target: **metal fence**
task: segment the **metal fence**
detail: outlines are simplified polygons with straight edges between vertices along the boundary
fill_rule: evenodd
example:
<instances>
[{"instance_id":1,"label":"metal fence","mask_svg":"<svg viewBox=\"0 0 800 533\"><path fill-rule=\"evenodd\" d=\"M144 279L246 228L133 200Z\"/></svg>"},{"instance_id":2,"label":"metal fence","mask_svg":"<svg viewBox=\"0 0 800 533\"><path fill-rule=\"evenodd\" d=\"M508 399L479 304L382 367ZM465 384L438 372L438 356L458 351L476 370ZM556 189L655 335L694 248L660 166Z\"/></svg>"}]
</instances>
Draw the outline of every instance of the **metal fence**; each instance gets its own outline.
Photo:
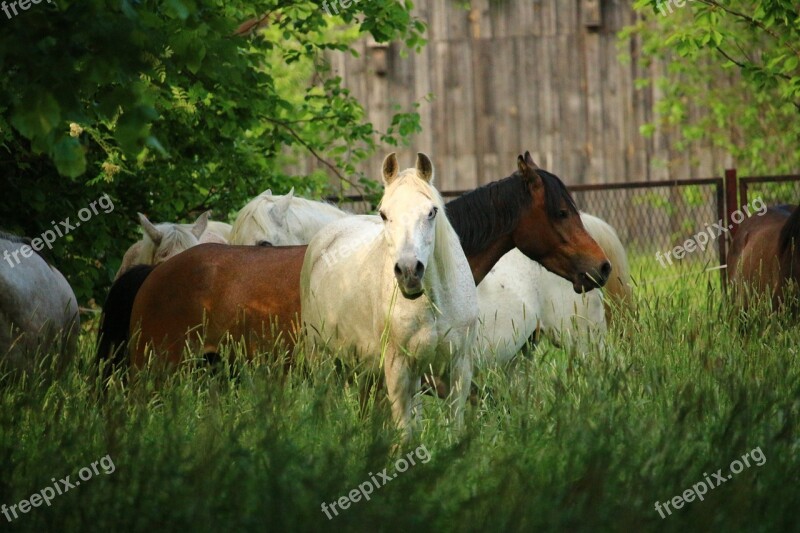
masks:
<instances>
[{"instance_id":1,"label":"metal fence","mask_svg":"<svg viewBox=\"0 0 800 533\"><path fill-rule=\"evenodd\" d=\"M768 205L787 204L797 205L800 200L800 175L787 175L785 176L765 176L745 177L739 178L739 205L747 205L757 198L759 198Z\"/></svg>"},{"instance_id":2,"label":"metal fence","mask_svg":"<svg viewBox=\"0 0 800 533\"><path fill-rule=\"evenodd\" d=\"M730 231L709 242L705 250L698 250L685 256L683 261L697 262L710 266L724 265L730 239L736 228L729 215L758 196L768 205L785 204L797 204L800 199L800 175L780 176L736 177L736 170L727 170L725 177L647 182L638 182L580 185L569 187L579 209L604 220L614 227L629 253L648 254L655 258L656 252L664 253L684 244L695 235L710 228L715 235L720 232L713 225L728 226ZM342 206L355 212L369 212L375 207L363 197L346 197ZM468 191L442 191L443 196L447 201Z\"/></svg>"},{"instance_id":3,"label":"metal fence","mask_svg":"<svg viewBox=\"0 0 800 533\"><path fill-rule=\"evenodd\" d=\"M569 187L579 209L602 219L614 227L629 253L646 254L652 256L654 261L656 252L664 254L685 243L688 238L725 218L724 199L724 181L721 177L704 179L674 180L655 182L635 182L608 184L578 185ZM705 249L685 256L683 260L714 265L723 263L727 249L723 238L709 243ZM447 199L457 197L466 191L449 191L442 194Z\"/></svg>"}]
</instances>

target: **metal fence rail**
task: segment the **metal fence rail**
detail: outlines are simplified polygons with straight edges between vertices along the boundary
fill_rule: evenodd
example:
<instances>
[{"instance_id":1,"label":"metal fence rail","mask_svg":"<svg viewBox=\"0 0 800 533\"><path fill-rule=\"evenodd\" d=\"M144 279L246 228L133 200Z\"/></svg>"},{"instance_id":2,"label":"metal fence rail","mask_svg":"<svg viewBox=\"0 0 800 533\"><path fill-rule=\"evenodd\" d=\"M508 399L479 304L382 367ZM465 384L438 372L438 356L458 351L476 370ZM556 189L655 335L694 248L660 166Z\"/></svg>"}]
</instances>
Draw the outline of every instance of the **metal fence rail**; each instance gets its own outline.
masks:
<instances>
[{"instance_id":1,"label":"metal fence rail","mask_svg":"<svg viewBox=\"0 0 800 533\"><path fill-rule=\"evenodd\" d=\"M747 205L756 198L762 199L767 205L786 204L796 205L800 200L800 175L786 175L784 176L763 176L743 177L739 178L739 205Z\"/></svg>"},{"instance_id":2,"label":"metal fence rail","mask_svg":"<svg viewBox=\"0 0 800 533\"><path fill-rule=\"evenodd\" d=\"M654 258L657 251L665 252L684 243L686 239L725 217L723 178L707 178L703 179L673 180L654 182L633 182L568 186L580 210L603 219L616 229L621 241L629 251L652 254ZM702 252L691 254L691 260L713 263L719 260L723 262L726 251L724 239ZM447 199L454 198L469 191L449 191L441 193Z\"/></svg>"},{"instance_id":3,"label":"metal fence rail","mask_svg":"<svg viewBox=\"0 0 800 533\"><path fill-rule=\"evenodd\" d=\"M615 228L623 244L630 253L652 254L654 262L656 252L665 253L703 231L713 228L714 224L729 226L730 231L708 243L706 250L698 250L685 256L684 261L701 262L710 266L724 265L730 238L737 227L731 227L730 214L757 197L762 199L767 205L786 204L796 205L800 199L800 175L737 177L735 170L727 170L725 177L647 182L632 182L568 186L580 210L603 219ZM376 207L360 195L337 199L342 206L355 212L367 213ZM468 191L442 191L442 196L447 200L460 196ZM721 269L723 281L726 277Z\"/></svg>"}]
</instances>

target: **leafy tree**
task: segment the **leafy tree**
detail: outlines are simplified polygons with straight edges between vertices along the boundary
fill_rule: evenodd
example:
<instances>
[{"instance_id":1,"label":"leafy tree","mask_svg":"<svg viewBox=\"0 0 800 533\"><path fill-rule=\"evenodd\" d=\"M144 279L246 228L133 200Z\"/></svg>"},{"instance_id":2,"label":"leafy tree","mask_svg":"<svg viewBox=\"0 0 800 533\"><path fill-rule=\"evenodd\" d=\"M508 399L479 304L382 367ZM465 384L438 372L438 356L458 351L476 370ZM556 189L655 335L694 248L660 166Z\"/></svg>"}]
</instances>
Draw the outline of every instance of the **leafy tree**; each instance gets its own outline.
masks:
<instances>
[{"instance_id":1,"label":"leafy tree","mask_svg":"<svg viewBox=\"0 0 800 533\"><path fill-rule=\"evenodd\" d=\"M633 36L640 36L642 44L642 59L647 65L652 58L667 64L666 74L656 81L661 96L656 104L657 122L643 127L647 135L659 127L679 138L676 148L680 150L695 142L721 147L733 155L740 170L749 173L796 172L800 166L800 72L800 15L795 2L788 0L762 0L757 2L702 0L687 1L637 0L633 5L643 16L638 23L622 32L621 39L626 42ZM639 80L646 85L651 80Z\"/></svg>"},{"instance_id":2,"label":"leafy tree","mask_svg":"<svg viewBox=\"0 0 800 533\"><path fill-rule=\"evenodd\" d=\"M328 189L331 174L351 186L369 189L372 181L355 173L355 165L380 143L398 144L402 133L419 129L416 112L396 114L392 131L379 133L364 118L363 109L325 65L326 52L351 50L351 41L368 31L379 43L400 38L413 50L423 46L424 25L410 15L411 1L377 0L355 3L337 17L328 16L318 3L306 0L230 1L198 0L60 0L52 3L42 2L10 18L0 11L0 173L3 193L0 197L0 228L35 237L67 217L74 221L78 211L107 192L116 204L113 214L100 214L55 243L50 256L70 281L80 300L102 296L126 249L138 236L134 213L144 210L156 221L187 221L209 207L223 220L254 195L269 187L281 192L294 185L303 193L319 194ZM301 155L315 154L323 167L307 176L293 176L283 170Z\"/></svg>"}]
</instances>

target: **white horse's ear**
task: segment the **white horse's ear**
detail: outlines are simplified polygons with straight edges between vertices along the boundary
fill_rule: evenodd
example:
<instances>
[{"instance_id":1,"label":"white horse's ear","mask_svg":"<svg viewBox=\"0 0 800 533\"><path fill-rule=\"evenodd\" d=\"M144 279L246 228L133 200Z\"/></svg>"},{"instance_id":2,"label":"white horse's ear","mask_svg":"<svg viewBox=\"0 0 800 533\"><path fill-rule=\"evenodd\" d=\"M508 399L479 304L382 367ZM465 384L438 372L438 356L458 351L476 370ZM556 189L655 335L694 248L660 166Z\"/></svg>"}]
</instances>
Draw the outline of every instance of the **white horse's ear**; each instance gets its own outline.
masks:
<instances>
[{"instance_id":1,"label":"white horse's ear","mask_svg":"<svg viewBox=\"0 0 800 533\"><path fill-rule=\"evenodd\" d=\"M286 195L277 199L274 206L270 211L270 216L277 224L282 225L285 220L293 199L294 197L294 187Z\"/></svg>"},{"instance_id":2,"label":"white horse's ear","mask_svg":"<svg viewBox=\"0 0 800 533\"><path fill-rule=\"evenodd\" d=\"M434 174L434 170L433 165L429 158L425 153L419 152L417 155L416 169L420 178L429 183L432 183Z\"/></svg>"},{"instance_id":3,"label":"white horse's ear","mask_svg":"<svg viewBox=\"0 0 800 533\"><path fill-rule=\"evenodd\" d=\"M272 196L272 192L271 189L267 189L258 196L264 197L268 196Z\"/></svg>"},{"instance_id":4,"label":"white horse's ear","mask_svg":"<svg viewBox=\"0 0 800 533\"><path fill-rule=\"evenodd\" d=\"M139 221L145 232L156 245L160 244L163 237L163 233L154 226L144 214L138 212Z\"/></svg>"},{"instance_id":5,"label":"white horse's ear","mask_svg":"<svg viewBox=\"0 0 800 533\"><path fill-rule=\"evenodd\" d=\"M195 222L190 232L198 239L203 235L207 228L210 215L211 211L209 210L200 215Z\"/></svg>"},{"instance_id":6,"label":"white horse's ear","mask_svg":"<svg viewBox=\"0 0 800 533\"><path fill-rule=\"evenodd\" d=\"M383 178L385 185L389 185L398 177L399 169L396 153L392 152L384 159L382 167Z\"/></svg>"}]
</instances>

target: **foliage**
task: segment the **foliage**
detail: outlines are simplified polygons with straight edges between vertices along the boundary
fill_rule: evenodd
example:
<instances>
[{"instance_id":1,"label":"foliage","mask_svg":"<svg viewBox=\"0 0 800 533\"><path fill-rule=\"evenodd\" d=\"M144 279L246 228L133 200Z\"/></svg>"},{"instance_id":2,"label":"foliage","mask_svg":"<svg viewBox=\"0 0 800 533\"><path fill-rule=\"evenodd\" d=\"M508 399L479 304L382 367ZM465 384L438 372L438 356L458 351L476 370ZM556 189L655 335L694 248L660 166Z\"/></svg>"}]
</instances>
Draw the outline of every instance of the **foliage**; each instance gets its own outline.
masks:
<instances>
[{"instance_id":1,"label":"foliage","mask_svg":"<svg viewBox=\"0 0 800 533\"><path fill-rule=\"evenodd\" d=\"M267 188L283 193L294 185L301 193L319 195L328 188L329 171L348 185L369 189L372 180L355 174L354 165L376 148L378 142L396 144L420 126L413 109L397 115L395 132L377 132L364 118L363 109L326 65L325 53L350 50L349 42L368 31L378 41L402 39L409 48L420 49L424 25L410 16L411 1L373 0L352 5L337 18L328 16L314 0L271 0L258 2L201 0L121 0L62 0L34 5L10 20L0 13L0 174L4 190L0 202L0 228L35 237L55 223L71 216L106 192L115 202L114 214L98 216L56 244L51 257L68 278L81 301L102 294L128 246L138 237L134 214L141 210L157 221L189 221L205 209L213 208L217 219L226 219L251 197ZM303 175L297 160L312 153L318 158L320 168ZM242 35L233 35L241 23L253 19L261 25Z\"/></svg>"},{"instance_id":2,"label":"foliage","mask_svg":"<svg viewBox=\"0 0 800 533\"><path fill-rule=\"evenodd\" d=\"M654 61L667 64L665 74L656 80L659 98L656 104L657 121L642 127L642 133L651 134L657 129L677 137L676 149L682 151L697 142L721 148L733 155L740 173L766 173L797 172L800 167L800 81L800 15L795 2L788 0L764 0L754 3L741 0L720 1L708 0L686 1L680 8L675 1L653 0L638 0L633 4L642 16L637 23L620 33L621 42L627 42L633 35L641 38L641 60L647 67ZM639 86L647 85L648 80L639 80Z\"/></svg>"},{"instance_id":3,"label":"foliage","mask_svg":"<svg viewBox=\"0 0 800 533\"><path fill-rule=\"evenodd\" d=\"M112 475L101 474L14 521L13 530L184 531L582 531L782 531L794 528L800 497L800 417L800 332L789 317L773 317L760 308L763 317L744 331L727 311L718 289L716 272L698 275L676 266L668 277L651 256L632 259L636 275L638 314L615 321L607 350L592 350L586 357L545 343L504 370L483 368L475 378L480 390L478 405L468 409L466 433L459 435L445 423L446 402L424 397L423 429L414 441L400 447L404 454L424 444L432 460L413 467L329 521L320 506L335 501L386 467L391 476L398 440L385 407L360 412L358 393L337 362L327 359L282 376L281 365L266 359L240 369L235 375L192 367L159 383L159 373L147 373L102 395L93 388L92 333L85 336L83 358L55 380L47 368L22 381L0 372L0 502L10 505L70 474L109 453L117 469ZM653 505L672 498L759 446L767 462L752 466L662 520Z\"/></svg>"}]
</instances>

